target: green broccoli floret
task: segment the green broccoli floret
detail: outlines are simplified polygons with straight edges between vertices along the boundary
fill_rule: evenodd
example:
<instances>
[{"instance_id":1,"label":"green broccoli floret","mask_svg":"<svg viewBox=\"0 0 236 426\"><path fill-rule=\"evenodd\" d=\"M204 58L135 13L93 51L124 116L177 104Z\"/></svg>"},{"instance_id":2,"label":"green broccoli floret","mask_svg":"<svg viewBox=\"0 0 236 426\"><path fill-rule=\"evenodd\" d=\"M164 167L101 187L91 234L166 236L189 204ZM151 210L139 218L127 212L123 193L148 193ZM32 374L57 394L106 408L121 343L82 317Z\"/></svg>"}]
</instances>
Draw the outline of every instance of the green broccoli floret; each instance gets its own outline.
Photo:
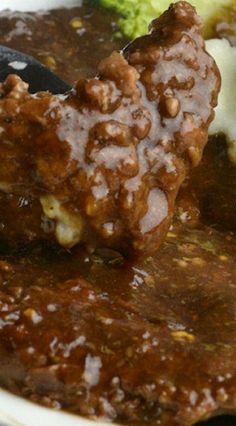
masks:
<instances>
[{"instance_id":1,"label":"green broccoli floret","mask_svg":"<svg viewBox=\"0 0 236 426\"><path fill-rule=\"evenodd\" d=\"M135 38L146 33L149 23L165 11L169 7L170 3L176 2L176 0L171 1L169 0L96 0L101 6L115 10L120 16L118 23L120 29L124 35L130 39ZM212 22L225 11L226 7L235 6L235 0L188 0L192 5L196 7L198 14L202 17L205 24L205 36L210 38L212 29Z\"/></svg>"}]
</instances>

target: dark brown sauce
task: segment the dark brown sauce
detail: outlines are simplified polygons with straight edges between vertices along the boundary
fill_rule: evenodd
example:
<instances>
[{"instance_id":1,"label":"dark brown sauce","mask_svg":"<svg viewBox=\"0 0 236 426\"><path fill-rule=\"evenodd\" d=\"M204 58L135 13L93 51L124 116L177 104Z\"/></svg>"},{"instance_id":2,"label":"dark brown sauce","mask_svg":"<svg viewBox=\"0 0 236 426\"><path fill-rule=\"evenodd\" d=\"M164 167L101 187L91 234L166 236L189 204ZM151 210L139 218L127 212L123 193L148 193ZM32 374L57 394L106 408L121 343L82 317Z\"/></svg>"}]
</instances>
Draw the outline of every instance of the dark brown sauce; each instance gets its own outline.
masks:
<instances>
[{"instance_id":1,"label":"dark brown sauce","mask_svg":"<svg viewBox=\"0 0 236 426\"><path fill-rule=\"evenodd\" d=\"M236 169L228 162L224 138L210 140L202 164L185 184L179 197L175 221L165 243L155 256L133 263L125 261L118 253L110 250L101 250L90 256L78 247L71 253L42 241L19 247L13 252L4 239L0 239L0 383L7 389L50 407L60 408L92 418L103 418L126 424L145 425L189 425L202 418L221 412L235 412L236 384L236 272L235 262L236 248L234 231L236 220L235 189ZM3 12L0 16L0 43L33 55L52 68L59 75L72 83L80 77L93 75L97 63L114 49L119 49L126 42L115 38L115 16L88 6L67 10L60 10L40 15ZM1 225L2 230L7 212L6 205L0 205ZM19 200L15 210L24 208L23 200ZM12 216L12 224L17 221Z\"/></svg>"},{"instance_id":2,"label":"dark brown sauce","mask_svg":"<svg viewBox=\"0 0 236 426\"><path fill-rule=\"evenodd\" d=\"M105 10L101 11L88 5L77 8L55 10L52 12L41 12L40 14L4 11L1 14L0 40L2 44L20 50L33 56L49 67L60 76L72 84L80 78L94 76L94 71L100 60L109 55L113 49L119 49L124 46L125 41L114 36L117 30L116 21L116 17L112 15Z\"/></svg>"}]
</instances>

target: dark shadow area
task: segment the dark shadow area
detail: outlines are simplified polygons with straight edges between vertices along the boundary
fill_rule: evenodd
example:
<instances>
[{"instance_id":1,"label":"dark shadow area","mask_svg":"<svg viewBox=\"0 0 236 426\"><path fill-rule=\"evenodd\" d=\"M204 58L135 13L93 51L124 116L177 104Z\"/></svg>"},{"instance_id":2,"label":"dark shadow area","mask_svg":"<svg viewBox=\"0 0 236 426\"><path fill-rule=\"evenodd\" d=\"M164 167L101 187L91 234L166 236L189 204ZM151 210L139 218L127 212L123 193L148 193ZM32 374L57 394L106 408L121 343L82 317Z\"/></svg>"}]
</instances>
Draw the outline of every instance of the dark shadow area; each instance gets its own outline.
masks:
<instances>
[{"instance_id":1,"label":"dark shadow area","mask_svg":"<svg viewBox=\"0 0 236 426\"><path fill-rule=\"evenodd\" d=\"M218 416L213 419L203 422L196 424L199 426L236 426L236 416L228 416L224 415L226 416Z\"/></svg>"}]
</instances>

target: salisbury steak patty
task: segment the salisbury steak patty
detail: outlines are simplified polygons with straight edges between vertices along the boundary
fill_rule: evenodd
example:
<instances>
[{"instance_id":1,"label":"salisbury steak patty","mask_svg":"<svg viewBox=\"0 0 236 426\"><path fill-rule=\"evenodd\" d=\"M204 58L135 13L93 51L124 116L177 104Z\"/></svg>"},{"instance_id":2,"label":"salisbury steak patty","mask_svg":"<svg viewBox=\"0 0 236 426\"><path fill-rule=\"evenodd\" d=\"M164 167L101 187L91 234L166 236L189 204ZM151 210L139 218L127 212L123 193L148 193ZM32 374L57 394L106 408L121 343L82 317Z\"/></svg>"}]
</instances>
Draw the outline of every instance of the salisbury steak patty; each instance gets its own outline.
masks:
<instances>
[{"instance_id":1,"label":"salisbury steak patty","mask_svg":"<svg viewBox=\"0 0 236 426\"><path fill-rule=\"evenodd\" d=\"M102 245L148 253L157 249L165 237L171 222L177 193L190 168L200 162L207 139L208 127L214 116L213 109L216 105L220 84L219 71L213 59L206 53L202 33L202 25L192 6L184 1L171 5L169 10L151 24L149 34L130 43L122 53L114 52L98 66L99 75L92 79L80 80L73 91L64 97L41 93L32 96L28 93L27 85L17 77L12 75L1 85L0 116L0 157L2 166L0 172L0 188L7 193L39 199L44 213L51 223L45 227L45 234L55 235L60 244L70 248L81 240L91 247ZM42 233L42 225L38 222L40 215L36 213L32 218L38 225L40 238ZM34 232L37 237L37 226L33 224Z\"/></svg>"}]
</instances>

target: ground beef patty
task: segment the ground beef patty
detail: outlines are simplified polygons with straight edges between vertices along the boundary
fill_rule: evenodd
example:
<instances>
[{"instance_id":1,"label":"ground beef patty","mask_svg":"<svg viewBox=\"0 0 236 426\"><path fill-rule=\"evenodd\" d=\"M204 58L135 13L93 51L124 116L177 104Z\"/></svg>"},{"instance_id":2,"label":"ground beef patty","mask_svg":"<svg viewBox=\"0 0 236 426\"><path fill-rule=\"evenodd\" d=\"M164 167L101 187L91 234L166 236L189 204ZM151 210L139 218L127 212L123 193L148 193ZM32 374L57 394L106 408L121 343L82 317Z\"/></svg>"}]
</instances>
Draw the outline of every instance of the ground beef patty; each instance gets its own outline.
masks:
<instances>
[{"instance_id":1,"label":"ground beef patty","mask_svg":"<svg viewBox=\"0 0 236 426\"><path fill-rule=\"evenodd\" d=\"M45 215L55 225L48 228L62 246L70 247L83 240L89 247L105 246L142 253L153 252L158 248L165 237L173 215L175 200L180 186L191 167L199 164L207 138L208 127L214 116L213 109L216 105L220 84L219 72L214 60L205 52L201 22L193 7L184 1L171 5L169 10L151 24L149 35L139 38L127 46L122 53L114 52L98 66L99 75L92 79L79 80L73 91L64 97L41 93L32 96L28 93L27 85L17 77L12 75L1 85L0 116L0 156L1 160L0 187L4 192L39 198Z\"/></svg>"}]
</instances>

